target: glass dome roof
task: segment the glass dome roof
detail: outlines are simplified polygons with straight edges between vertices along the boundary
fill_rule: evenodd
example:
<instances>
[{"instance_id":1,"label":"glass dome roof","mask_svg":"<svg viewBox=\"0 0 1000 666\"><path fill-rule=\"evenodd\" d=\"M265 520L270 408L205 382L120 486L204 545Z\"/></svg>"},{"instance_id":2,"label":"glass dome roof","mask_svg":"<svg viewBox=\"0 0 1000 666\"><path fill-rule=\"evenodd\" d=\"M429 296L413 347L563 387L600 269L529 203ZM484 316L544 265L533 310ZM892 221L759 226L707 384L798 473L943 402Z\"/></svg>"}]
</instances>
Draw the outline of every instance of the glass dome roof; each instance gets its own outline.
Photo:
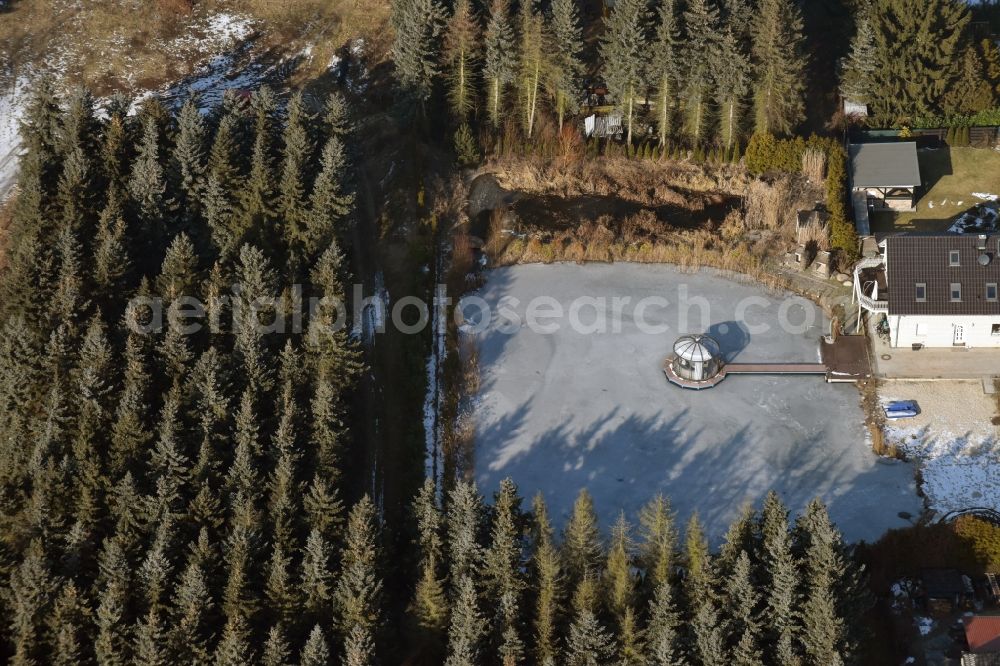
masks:
<instances>
[{"instance_id":1,"label":"glass dome roof","mask_svg":"<svg viewBox=\"0 0 1000 666\"><path fill-rule=\"evenodd\" d=\"M720 356L720 347L717 341L711 337L706 335L686 335L678 339L674 344L673 350L677 357L690 362L700 362L705 363Z\"/></svg>"}]
</instances>

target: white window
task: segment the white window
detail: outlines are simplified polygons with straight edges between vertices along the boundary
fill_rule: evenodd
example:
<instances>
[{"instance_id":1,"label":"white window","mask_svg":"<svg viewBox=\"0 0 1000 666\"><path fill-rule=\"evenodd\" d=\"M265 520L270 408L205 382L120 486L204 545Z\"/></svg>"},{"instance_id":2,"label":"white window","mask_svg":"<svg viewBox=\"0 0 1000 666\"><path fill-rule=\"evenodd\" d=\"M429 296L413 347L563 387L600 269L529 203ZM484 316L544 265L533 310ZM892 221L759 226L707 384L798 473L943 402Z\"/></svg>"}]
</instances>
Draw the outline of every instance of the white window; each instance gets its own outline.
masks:
<instances>
[{"instance_id":1,"label":"white window","mask_svg":"<svg viewBox=\"0 0 1000 666\"><path fill-rule=\"evenodd\" d=\"M956 250L951 250L949 253L949 266L954 267L960 266L960 251Z\"/></svg>"},{"instance_id":2,"label":"white window","mask_svg":"<svg viewBox=\"0 0 1000 666\"><path fill-rule=\"evenodd\" d=\"M986 299L989 301L998 301L998 287L997 283L987 283L986 288Z\"/></svg>"},{"instance_id":3,"label":"white window","mask_svg":"<svg viewBox=\"0 0 1000 666\"><path fill-rule=\"evenodd\" d=\"M915 295L917 302L926 302L926 283L916 283Z\"/></svg>"},{"instance_id":4,"label":"white window","mask_svg":"<svg viewBox=\"0 0 1000 666\"><path fill-rule=\"evenodd\" d=\"M961 283L951 283L950 288L950 297L952 302L959 302L962 300L961 287Z\"/></svg>"}]
</instances>

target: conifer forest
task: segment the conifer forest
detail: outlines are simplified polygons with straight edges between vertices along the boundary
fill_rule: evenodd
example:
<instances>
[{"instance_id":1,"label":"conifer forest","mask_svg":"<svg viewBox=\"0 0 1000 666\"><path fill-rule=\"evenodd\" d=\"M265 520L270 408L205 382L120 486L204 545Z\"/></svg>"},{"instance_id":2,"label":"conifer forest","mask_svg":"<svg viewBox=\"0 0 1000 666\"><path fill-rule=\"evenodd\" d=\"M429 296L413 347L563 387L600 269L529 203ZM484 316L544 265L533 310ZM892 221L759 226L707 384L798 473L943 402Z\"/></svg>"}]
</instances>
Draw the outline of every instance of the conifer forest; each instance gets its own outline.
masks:
<instances>
[{"instance_id":1,"label":"conifer forest","mask_svg":"<svg viewBox=\"0 0 1000 666\"><path fill-rule=\"evenodd\" d=\"M0 205L0 519L0 661L16 666L331 665L562 666L832 666L868 663L878 609L864 557L842 535L820 498L793 512L775 490L743 510L716 544L698 513L679 519L668 496L650 491L638 516L598 505L586 488L574 488L570 515L559 515L507 477L496 492L479 488L456 424L476 406L459 386L477 371L453 324L405 342L381 339L370 349L352 285L374 281L371 256L379 256L396 298L408 287L427 297L434 280L472 292L492 250L468 246L465 179L482 166L522 159L548 197L601 160L693 166L714 186L710 194L745 214L749 197L725 189L784 187L824 205L831 222L819 242L848 271L859 250L850 211L845 133L851 123L905 131L920 127L1000 126L1000 54L986 10L954 0L391 0L385 9L384 60L372 66L363 88L339 73L332 84L230 89L213 105L201 105L196 90L170 101L60 83L41 75L34 80L21 117L16 193ZM725 217L690 233L695 251L745 259L759 277L770 270L737 245L751 231ZM621 116L621 136L585 138L583 116L594 112ZM426 466L422 447L432 428L444 451L441 468ZM868 107L867 120L846 118L843 100ZM524 263L586 259L550 251ZM19 4L0 2L0 21L16 20ZM433 382L434 392L420 424L422 396ZM193 12L201 2L159 2ZM599 512L611 509L619 518L602 525ZM532 242L506 229L513 244Z\"/></svg>"}]
</instances>

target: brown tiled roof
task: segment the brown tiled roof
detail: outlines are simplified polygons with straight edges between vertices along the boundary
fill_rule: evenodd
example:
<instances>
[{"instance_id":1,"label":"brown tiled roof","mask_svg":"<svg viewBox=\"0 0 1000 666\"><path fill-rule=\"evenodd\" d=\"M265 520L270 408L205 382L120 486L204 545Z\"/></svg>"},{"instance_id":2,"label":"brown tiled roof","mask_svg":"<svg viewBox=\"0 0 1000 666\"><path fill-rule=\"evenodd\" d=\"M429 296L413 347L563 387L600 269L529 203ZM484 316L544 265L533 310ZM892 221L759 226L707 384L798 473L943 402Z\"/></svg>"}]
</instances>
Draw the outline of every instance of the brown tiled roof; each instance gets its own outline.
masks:
<instances>
[{"instance_id":1,"label":"brown tiled roof","mask_svg":"<svg viewBox=\"0 0 1000 666\"><path fill-rule=\"evenodd\" d=\"M978 615L970 617L963 618L966 636L970 652L979 654L1000 652L1000 616L987 616Z\"/></svg>"},{"instance_id":2,"label":"brown tiled roof","mask_svg":"<svg viewBox=\"0 0 1000 666\"><path fill-rule=\"evenodd\" d=\"M1000 234L988 235L985 241L986 253L991 261L985 266L978 262L983 252L978 249L983 243L976 234L901 234L886 238L886 264L889 293L889 315L1000 315L1000 302L986 300L986 287L987 283L1000 283ZM961 301L952 303L950 289L952 283L961 283ZM916 296L916 283L926 283L926 301L918 302ZM959 251L959 266L950 266L950 251Z\"/></svg>"}]
</instances>

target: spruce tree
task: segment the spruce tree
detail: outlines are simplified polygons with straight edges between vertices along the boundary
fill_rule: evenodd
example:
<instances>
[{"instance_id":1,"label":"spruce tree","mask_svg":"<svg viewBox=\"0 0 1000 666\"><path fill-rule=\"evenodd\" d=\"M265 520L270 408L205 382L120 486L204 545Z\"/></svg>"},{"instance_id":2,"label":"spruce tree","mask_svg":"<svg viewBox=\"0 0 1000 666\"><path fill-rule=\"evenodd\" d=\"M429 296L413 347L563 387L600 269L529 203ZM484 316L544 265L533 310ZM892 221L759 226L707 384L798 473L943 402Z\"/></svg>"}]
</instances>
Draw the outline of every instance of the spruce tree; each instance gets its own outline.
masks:
<instances>
[{"instance_id":1,"label":"spruce tree","mask_svg":"<svg viewBox=\"0 0 1000 666\"><path fill-rule=\"evenodd\" d=\"M569 666L603 666L611 663L617 648L610 632L601 625L596 610L597 588L591 573L587 572L577 586L573 599L573 617L566 640L565 663Z\"/></svg>"},{"instance_id":2,"label":"spruce tree","mask_svg":"<svg viewBox=\"0 0 1000 666\"><path fill-rule=\"evenodd\" d=\"M800 582L798 567L792 552L791 538L788 531L787 511L773 490L767 496L761 511L761 523L763 558L766 569L764 626L768 627L767 646L765 651L782 664L793 664L798 663L797 644L798 611L800 604L799 586Z\"/></svg>"},{"instance_id":3,"label":"spruce tree","mask_svg":"<svg viewBox=\"0 0 1000 666\"><path fill-rule=\"evenodd\" d=\"M535 598L533 644L538 663L544 666L555 666L559 657L556 634L562 598L562 578L559 553L553 541L552 529L542 495L538 493L533 502L533 530L535 534L531 566L531 578L537 587L534 591Z\"/></svg>"},{"instance_id":4,"label":"spruce tree","mask_svg":"<svg viewBox=\"0 0 1000 666\"><path fill-rule=\"evenodd\" d=\"M515 484L509 478L501 481L500 487L494 498L494 512L490 545L484 556L484 573L488 597L498 601L492 623L494 642L505 663L520 663L523 656L523 642L519 634L518 622L521 612L522 596L525 585L522 574L523 518L520 507L521 499L518 495ZM471 575L475 570L473 566L456 569L464 575ZM456 560L453 554L451 561L453 574ZM461 556L459 561L469 557Z\"/></svg>"},{"instance_id":5,"label":"spruce tree","mask_svg":"<svg viewBox=\"0 0 1000 666\"><path fill-rule=\"evenodd\" d=\"M176 182L179 195L179 202L192 231L196 230L191 223L197 218L202 197L203 180L206 166L206 153L207 129L201 114L194 99L188 98L182 107L178 119L178 131L173 152L173 177Z\"/></svg>"},{"instance_id":6,"label":"spruce tree","mask_svg":"<svg viewBox=\"0 0 1000 666\"><path fill-rule=\"evenodd\" d=\"M657 585L650 603L649 618L646 634L645 654L647 662L655 666L678 666L687 663L681 641L681 615L674 600L674 593L670 582L665 580Z\"/></svg>"},{"instance_id":7,"label":"spruce tree","mask_svg":"<svg viewBox=\"0 0 1000 666\"><path fill-rule=\"evenodd\" d=\"M581 489L575 502L572 513L563 533L562 554L563 567L566 573L566 581L575 591L585 576L594 577L600 571L603 550L592 499L586 489Z\"/></svg>"},{"instance_id":8,"label":"spruce tree","mask_svg":"<svg viewBox=\"0 0 1000 666\"><path fill-rule=\"evenodd\" d=\"M306 201L305 193L307 188L307 166L314 150L307 129L310 119L301 91L292 97L287 108L287 118L283 135L283 158L281 163L278 193L278 209L289 266L287 270L290 278L296 281L299 271L309 264L309 258L305 256L308 233Z\"/></svg>"},{"instance_id":9,"label":"spruce tree","mask_svg":"<svg viewBox=\"0 0 1000 666\"><path fill-rule=\"evenodd\" d=\"M422 108L431 95L434 80L440 71L439 58L441 36L445 26L446 12L438 0L402 0L394 3L396 34L392 52L396 73L396 78L405 98L413 100Z\"/></svg>"},{"instance_id":10,"label":"spruce tree","mask_svg":"<svg viewBox=\"0 0 1000 666\"><path fill-rule=\"evenodd\" d=\"M630 533L631 529L622 512L613 527L604 575L605 587L604 595L609 610L617 625L617 634L620 640L618 664L641 664L641 640L636 623L635 603L636 593L636 582L632 572L633 568L634 546Z\"/></svg>"},{"instance_id":11,"label":"spruce tree","mask_svg":"<svg viewBox=\"0 0 1000 666\"><path fill-rule=\"evenodd\" d=\"M547 82L548 91L552 99L558 122L558 130L562 132L566 115L575 111L577 104L578 82L584 68L580 55L583 47L577 0L554 0L551 4L548 31L550 43L550 53Z\"/></svg>"},{"instance_id":12,"label":"spruce tree","mask_svg":"<svg viewBox=\"0 0 1000 666\"><path fill-rule=\"evenodd\" d=\"M900 118L932 114L940 111L940 102L961 71L961 53L970 19L968 4L954 0L875 0L874 11L875 64L872 83L870 104L877 119L893 122Z\"/></svg>"},{"instance_id":13,"label":"spruce tree","mask_svg":"<svg viewBox=\"0 0 1000 666\"><path fill-rule=\"evenodd\" d=\"M519 18L520 28L520 36L518 60L518 87L520 103L522 111L522 126L526 136L530 138L533 134L538 110L538 97L544 78L544 71L547 66L545 46L543 18L532 0L523 0L520 4Z\"/></svg>"},{"instance_id":14,"label":"spruce tree","mask_svg":"<svg viewBox=\"0 0 1000 666\"><path fill-rule=\"evenodd\" d=\"M685 51L691 55L687 60L687 67L683 74L684 82L683 98L685 113L685 125L688 135L696 150L706 137L709 124L709 111L712 92L712 68L718 61L718 9L712 0L690 0L684 15L686 31Z\"/></svg>"},{"instance_id":15,"label":"spruce tree","mask_svg":"<svg viewBox=\"0 0 1000 666\"><path fill-rule=\"evenodd\" d=\"M420 555L420 575L410 606L410 612L415 620L421 640L435 647L442 641L448 617L448 607L443 581L439 575L438 569L442 560L442 526L443 518L436 499L436 488L433 478L427 477L414 502L414 512L419 536L417 543Z\"/></svg>"},{"instance_id":16,"label":"spruce tree","mask_svg":"<svg viewBox=\"0 0 1000 666\"><path fill-rule=\"evenodd\" d=\"M725 153L728 154L739 141L743 130L743 120L742 116L743 102L749 88L750 65L739 44L732 30L726 29L722 34L718 44L719 65L715 74L716 86L716 101L719 107L720 137Z\"/></svg>"},{"instance_id":17,"label":"spruce tree","mask_svg":"<svg viewBox=\"0 0 1000 666\"><path fill-rule=\"evenodd\" d=\"M754 113L754 128L757 133L788 134L804 119L804 102L803 95L807 58L803 49L803 23L800 10L792 0L761 0L753 23Z\"/></svg>"},{"instance_id":18,"label":"spruce tree","mask_svg":"<svg viewBox=\"0 0 1000 666\"><path fill-rule=\"evenodd\" d=\"M447 65L448 98L452 113L459 122L464 122L476 106L476 87L475 74L479 58L479 32L478 21L471 4L470 0L457 0L454 5L452 15L448 21L444 37L443 55Z\"/></svg>"},{"instance_id":19,"label":"spruce tree","mask_svg":"<svg viewBox=\"0 0 1000 666\"><path fill-rule=\"evenodd\" d=\"M444 664L448 666L474 666L480 663L481 643L485 633L486 623L480 612L475 585L470 575L465 574L457 581L455 597L448 630L448 654Z\"/></svg>"},{"instance_id":20,"label":"spruce tree","mask_svg":"<svg viewBox=\"0 0 1000 666\"><path fill-rule=\"evenodd\" d=\"M380 616L380 600L382 585L377 569L379 555L378 538L378 528L374 505L366 494L351 510L347 525L347 540L341 560L341 569L333 595L336 611L336 624L343 636L349 634L358 625L371 634L377 624Z\"/></svg>"},{"instance_id":21,"label":"spruce tree","mask_svg":"<svg viewBox=\"0 0 1000 666\"><path fill-rule=\"evenodd\" d=\"M611 92L615 96L617 108L622 112L626 128L626 146L632 146L633 128L639 106L645 94L648 48L648 36L646 32L649 17L648 6L646 0L619 0L615 4L605 25L605 33L600 42L600 54L605 78Z\"/></svg>"},{"instance_id":22,"label":"spruce tree","mask_svg":"<svg viewBox=\"0 0 1000 666\"><path fill-rule=\"evenodd\" d=\"M660 148L665 147L669 138L675 133L674 118L676 113L681 82L680 77L682 68L681 41L675 0L661 0L659 4L658 22L649 65L648 81L655 90L655 101L656 123Z\"/></svg>"},{"instance_id":23,"label":"spruce tree","mask_svg":"<svg viewBox=\"0 0 1000 666\"><path fill-rule=\"evenodd\" d=\"M754 580L752 564L746 551L741 551L737 558L731 575L728 579L728 612L731 617L731 623L733 651L732 663L742 666L763 666L763 656L760 646L760 631L759 612L760 596L758 592L758 583Z\"/></svg>"},{"instance_id":24,"label":"spruce tree","mask_svg":"<svg viewBox=\"0 0 1000 666\"><path fill-rule=\"evenodd\" d=\"M861 104L867 104L871 98L874 91L877 56L873 23L872 8L870 2L865 2L860 8L857 14L856 32L851 42L849 54L843 64L840 79L840 91L845 99Z\"/></svg>"},{"instance_id":25,"label":"spruce tree","mask_svg":"<svg viewBox=\"0 0 1000 666\"><path fill-rule=\"evenodd\" d=\"M318 623L312 629L300 653L298 662L300 666L327 666L330 662L330 653L329 646L322 630Z\"/></svg>"},{"instance_id":26,"label":"spruce tree","mask_svg":"<svg viewBox=\"0 0 1000 666\"><path fill-rule=\"evenodd\" d=\"M482 514L482 503L474 482L458 481L448 496L447 515L448 567L454 584L464 575L472 575L478 573L483 557L483 551L479 542ZM501 553L498 561L502 567L506 553Z\"/></svg>"},{"instance_id":27,"label":"spruce tree","mask_svg":"<svg viewBox=\"0 0 1000 666\"><path fill-rule=\"evenodd\" d=\"M507 88L513 80L516 67L516 47L510 12L509 0L491 0L488 20L484 37L485 49L483 67L483 73L487 90L487 106L488 118L495 128L499 128L504 108L504 96Z\"/></svg>"}]
</instances>

